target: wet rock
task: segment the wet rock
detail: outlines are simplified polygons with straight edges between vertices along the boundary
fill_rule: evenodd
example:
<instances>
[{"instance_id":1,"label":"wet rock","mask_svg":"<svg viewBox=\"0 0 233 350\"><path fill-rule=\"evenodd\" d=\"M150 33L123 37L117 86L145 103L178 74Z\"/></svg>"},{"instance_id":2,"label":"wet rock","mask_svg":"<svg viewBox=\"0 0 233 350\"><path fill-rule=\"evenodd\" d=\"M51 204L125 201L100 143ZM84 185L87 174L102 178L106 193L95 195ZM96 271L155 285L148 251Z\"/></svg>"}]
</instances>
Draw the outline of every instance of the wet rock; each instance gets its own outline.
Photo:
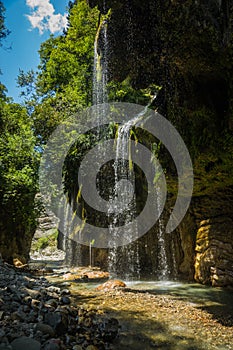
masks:
<instances>
[{"instance_id":1,"label":"wet rock","mask_svg":"<svg viewBox=\"0 0 233 350\"><path fill-rule=\"evenodd\" d=\"M110 277L108 276L110 276L108 272L100 271L89 271L91 272L86 272L86 274L85 274L88 278L89 279L105 279Z\"/></svg>"},{"instance_id":2,"label":"wet rock","mask_svg":"<svg viewBox=\"0 0 233 350\"><path fill-rule=\"evenodd\" d=\"M126 285L123 281L117 280L110 280L101 285L96 288L96 290L101 291L106 291L114 289L125 288L126 286Z\"/></svg>"},{"instance_id":3,"label":"wet rock","mask_svg":"<svg viewBox=\"0 0 233 350\"><path fill-rule=\"evenodd\" d=\"M12 350L40 350L41 344L37 341L31 338L27 337L21 337L19 338L14 340L11 344Z\"/></svg>"},{"instance_id":4,"label":"wet rock","mask_svg":"<svg viewBox=\"0 0 233 350\"><path fill-rule=\"evenodd\" d=\"M60 291L61 291L59 287L52 286L48 287L47 291L48 290L50 292L60 293Z\"/></svg>"}]
</instances>

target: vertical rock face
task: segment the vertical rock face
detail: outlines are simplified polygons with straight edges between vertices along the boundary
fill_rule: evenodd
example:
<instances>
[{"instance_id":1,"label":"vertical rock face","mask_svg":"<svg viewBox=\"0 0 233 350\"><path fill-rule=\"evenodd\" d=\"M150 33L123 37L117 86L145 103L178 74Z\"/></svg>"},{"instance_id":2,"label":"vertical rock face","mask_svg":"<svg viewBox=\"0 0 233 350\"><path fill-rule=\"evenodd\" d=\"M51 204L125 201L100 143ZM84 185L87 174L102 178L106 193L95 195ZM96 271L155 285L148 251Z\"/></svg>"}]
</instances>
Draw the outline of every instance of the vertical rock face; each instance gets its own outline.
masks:
<instances>
[{"instance_id":1,"label":"vertical rock face","mask_svg":"<svg viewBox=\"0 0 233 350\"><path fill-rule=\"evenodd\" d=\"M232 210L233 198L231 168L232 158L225 155L231 153L231 139L228 133L232 125L232 68L232 1L222 1L160 0L156 1L122 0L116 1L88 0L90 6L98 6L100 11L106 14L111 7L111 14L106 18L109 43L108 64L110 80L121 81L127 78L135 89L145 88L152 84L161 86L156 102L159 112L168 118L181 134L195 162L202 153L202 162L206 162L205 172L200 173L200 167L195 169L200 189L193 199L192 204L186 216L174 234L166 237L166 248L169 277L175 276L217 286L233 285L233 230L232 226L233 216ZM159 267L158 254L158 242L155 225L138 243L141 274L154 277ZM74 242L68 242L61 236L60 245L67 250L68 259L72 265L77 263L87 265L89 261L89 247L80 247ZM93 250L94 262L102 267L107 265L107 251ZM164 161L168 174L173 168ZM103 44L99 39L99 51ZM204 194L201 190L208 187ZM134 243L129 249L135 249ZM225 142L225 135L229 138Z\"/></svg>"},{"instance_id":2,"label":"vertical rock face","mask_svg":"<svg viewBox=\"0 0 233 350\"><path fill-rule=\"evenodd\" d=\"M178 272L178 276L186 280L192 281L194 277L194 272L195 250L196 225L192 209L191 206L185 217L179 226L176 230L179 236L180 242L180 259L178 260L178 264L177 268Z\"/></svg>"},{"instance_id":3,"label":"vertical rock face","mask_svg":"<svg viewBox=\"0 0 233 350\"><path fill-rule=\"evenodd\" d=\"M186 1L150 0L144 2L136 0L108 1L107 8L102 0L89 0L90 6L97 6L102 13L106 14L108 6L113 10L108 18L109 52L108 60L110 79L121 81L128 78L135 89L142 88L155 84L162 87L157 97L156 102L159 112L168 118L181 134L196 164L195 173L199 188L196 192L189 211L173 237L177 274L187 279L194 279L199 282L216 286L233 285L233 217L232 206L233 202L232 179L232 136L228 136L233 124L232 95L232 50L233 46L232 35L233 4L231 0L221 1ZM156 261L156 248L157 244L154 233L150 232L140 241L140 256L144 271L155 270L158 265ZM205 172L200 171L203 162L206 163ZM168 172L170 168L166 165Z\"/></svg>"},{"instance_id":4,"label":"vertical rock face","mask_svg":"<svg viewBox=\"0 0 233 350\"><path fill-rule=\"evenodd\" d=\"M197 231L195 251L196 255L195 260L195 280L205 284L211 284L214 286L222 286L233 285L233 214L232 210L233 202L233 190L228 188L222 193L217 192L214 196L198 199L195 204L195 215L197 222Z\"/></svg>"},{"instance_id":5,"label":"vertical rock face","mask_svg":"<svg viewBox=\"0 0 233 350\"><path fill-rule=\"evenodd\" d=\"M36 227L35 220L32 219L30 214L26 215L25 212L21 216L21 223L18 218L17 224L14 217L9 217L9 212L3 209L0 215L0 254L5 261L12 263L14 258L19 258L24 264L29 259L29 255L31 244L32 238L34 234ZM30 200L33 206L33 200ZM20 211L20 207L18 210Z\"/></svg>"}]
</instances>

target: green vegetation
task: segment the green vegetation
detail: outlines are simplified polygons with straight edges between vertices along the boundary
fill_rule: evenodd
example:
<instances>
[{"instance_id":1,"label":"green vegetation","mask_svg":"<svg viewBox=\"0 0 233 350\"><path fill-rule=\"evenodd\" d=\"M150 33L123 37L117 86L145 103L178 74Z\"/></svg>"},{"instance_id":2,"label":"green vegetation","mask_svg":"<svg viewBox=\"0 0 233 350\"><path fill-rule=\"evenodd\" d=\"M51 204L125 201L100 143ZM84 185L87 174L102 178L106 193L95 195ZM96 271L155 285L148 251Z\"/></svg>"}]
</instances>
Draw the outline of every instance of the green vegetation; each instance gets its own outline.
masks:
<instances>
[{"instance_id":1,"label":"green vegetation","mask_svg":"<svg viewBox=\"0 0 233 350\"><path fill-rule=\"evenodd\" d=\"M26 111L22 106L3 100L0 101L0 196L0 246L2 251L6 253L5 258L10 261L13 253L20 254L21 250L23 256L26 260L28 256L24 251L27 247L34 232L36 225L36 211L34 198L37 191L37 172L39 156L35 149L35 139L32 129L33 125ZM8 247L5 250L4 246Z\"/></svg>"},{"instance_id":2,"label":"green vegetation","mask_svg":"<svg viewBox=\"0 0 233 350\"><path fill-rule=\"evenodd\" d=\"M48 247L50 247L52 251L52 249L56 249L57 247L58 230L54 228L54 232L50 234L40 238L36 239L33 240L31 248L32 252L37 251L43 250Z\"/></svg>"},{"instance_id":3,"label":"green vegetation","mask_svg":"<svg viewBox=\"0 0 233 350\"><path fill-rule=\"evenodd\" d=\"M33 133L33 123L27 113L26 109L20 105L13 102L5 96L3 88L0 98L0 250L4 258L11 261L14 254L18 254L27 260L28 256L27 249L36 226L36 211L34 199L37 191L37 171L39 158L38 154L35 150L35 137ZM1 11L0 20L0 38L5 38L7 31L4 25L3 7L1 2L0 7Z\"/></svg>"},{"instance_id":4,"label":"green vegetation","mask_svg":"<svg viewBox=\"0 0 233 350\"><path fill-rule=\"evenodd\" d=\"M232 165L233 143L232 128L233 122L233 57L232 4L227 0L219 5L217 1L170 1L166 0L141 2L137 0L132 1L133 5L130 13L131 23L128 19L124 1L108 1L113 10L108 12L102 8L102 2L81 0L69 3L69 25L65 33L57 37L52 36L42 44L39 51L40 63L37 71L20 72L18 80L24 99L24 107L14 103L4 95L6 88L0 83L0 246L5 258L10 260L14 253L24 252L22 256L28 257L28 248L35 229L36 207L34 199L38 188L38 166L41 153L50 135L61 122L82 111L92 103L92 84L94 41L101 22L101 9L108 25L109 45L109 55L108 59L110 79L108 86L109 101L131 102L146 105L154 95L158 94L153 106L171 121L181 134L189 150L194 163L195 179L195 196L211 194L215 189L233 185L233 171ZM78 167L85 153L95 145L98 139L98 134L94 131L80 136L71 148L64 163L64 187L70 199L75 198L79 192L76 182ZM158 148L167 172L169 193L176 193L177 189L174 166L162 146ZM0 45L8 33L4 23L4 7L0 1ZM116 125L102 131L113 137L117 130ZM36 243L41 248L48 244L50 238L43 238ZM144 132L135 130L130 137L140 139ZM155 140L146 135L145 145L154 144ZM77 124L83 121L77 117ZM101 39L98 48L101 52ZM105 168L100 171L110 171Z\"/></svg>"}]
</instances>

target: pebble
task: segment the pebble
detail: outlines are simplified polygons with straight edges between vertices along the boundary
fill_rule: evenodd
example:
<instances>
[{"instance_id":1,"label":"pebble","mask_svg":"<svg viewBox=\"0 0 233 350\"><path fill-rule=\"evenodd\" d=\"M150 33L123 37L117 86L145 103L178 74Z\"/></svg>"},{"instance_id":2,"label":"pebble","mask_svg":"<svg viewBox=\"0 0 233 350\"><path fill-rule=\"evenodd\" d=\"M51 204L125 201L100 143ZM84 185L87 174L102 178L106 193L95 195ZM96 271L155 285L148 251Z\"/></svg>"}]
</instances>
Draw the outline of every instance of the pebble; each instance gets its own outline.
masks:
<instances>
[{"instance_id":1,"label":"pebble","mask_svg":"<svg viewBox=\"0 0 233 350\"><path fill-rule=\"evenodd\" d=\"M70 298L66 296L62 296L61 299L61 303L67 305L71 303L71 302Z\"/></svg>"},{"instance_id":2,"label":"pebble","mask_svg":"<svg viewBox=\"0 0 233 350\"><path fill-rule=\"evenodd\" d=\"M49 282L44 278L40 277L36 278L26 271L16 269L7 264L0 261L0 350L103 350L111 348L109 344L117 337L119 326L118 321L96 310L94 306L77 306L72 304L72 296L66 283L58 287Z\"/></svg>"}]
</instances>

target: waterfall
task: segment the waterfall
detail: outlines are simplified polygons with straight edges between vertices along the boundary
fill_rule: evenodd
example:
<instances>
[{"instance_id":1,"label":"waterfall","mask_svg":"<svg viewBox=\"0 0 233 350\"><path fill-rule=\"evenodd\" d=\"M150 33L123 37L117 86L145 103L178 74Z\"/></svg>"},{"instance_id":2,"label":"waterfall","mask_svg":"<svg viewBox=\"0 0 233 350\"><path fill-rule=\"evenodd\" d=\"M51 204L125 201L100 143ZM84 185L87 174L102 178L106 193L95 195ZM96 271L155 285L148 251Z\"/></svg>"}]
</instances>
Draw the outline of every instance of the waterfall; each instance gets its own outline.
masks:
<instances>
[{"instance_id":1,"label":"waterfall","mask_svg":"<svg viewBox=\"0 0 233 350\"><path fill-rule=\"evenodd\" d=\"M108 81L108 61L107 57L108 51L108 43L107 26L107 22L105 19L101 24L98 30L95 38L94 47L94 58L93 81L93 94L92 99L93 105L97 105L109 102L108 101L107 90L106 86ZM98 42L101 35L103 45L102 45L100 55L98 52Z\"/></svg>"},{"instance_id":2,"label":"waterfall","mask_svg":"<svg viewBox=\"0 0 233 350\"><path fill-rule=\"evenodd\" d=\"M120 277L127 280L140 278L140 262L139 247L141 253L142 249L138 241L134 241L134 237L138 237L137 233L138 231L137 223L135 219L137 215L137 200L135 190L135 184L136 180L135 176L134 167L131 157L131 134L139 122L144 118L149 107L153 100L146 106L142 112L118 127L116 135L116 152L113 167L112 192L109 199L110 206L108 214L109 224L109 231L113 242L109 242L108 263L108 269L111 275ZM92 102L96 107L96 116L98 123L97 134L98 140L105 139L105 131L102 126L102 117L105 113L105 105L108 101L107 87L108 79L108 61L109 49L107 21L105 18L99 26L94 43L93 90ZM157 264L155 274L162 280L166 280L171 274L172 266L170 256L168 256L170 248L165 235L165 229L162 219L159 218L157 234L155 238L154 248L157 247ZM72 220L73 212L68 204L64 210L64 225L63 229L65 242L62 242L67 254L67 262L70 264L76 264L81 265L85 264L83 258L87 251L79 244L71 240L66 239L71 231L69 224ZM122 227L120 234L127 238L131 243L124 246L118 246L119 227ZM157 190L156 205L160 210L161 202L160 194ZM132 20L131 8L129 7L129 12ZM150 246L150 255L154 247ZM101 152L104 152L103 147L100 147ZM132 37L129 38L131 46ZM133 222L133 225L126 225ZM132 29L130 24L128 29ZM172 259L175 260L174 253ZM97 188L99 184L97 179ZM91 244L87 249L91 248Z\"/></svg>"},{"instance_id":3,"label":"waterfall","mask_svg":"<svg viewBox=\"0 0 233 350\"><path fill-rule=\"evenodd\" d=\"M66 253L65 258L65 264L69 265L70 266L77 266L81 265L81 248L80 244L78 244L73 240L69 238L71 234L72 230L72 222L73 212L72 205L69 204L68 199L66 203L63 207L60 208L59 213L60 222L59 223L58 248L63 250Z\"/></svg>"},{"instance_id":4,"label":"waterfall","mask_svg":"<svg viewBox=\"0 0 233 350\"><path fill-rule=\"evenodd\" d=\"M146 106L144 110L126 123L118 127L116 146L116 155L114 163L114 186L113 197L109 200L113 202L110 208L110 212L119 213L119 208L114 208L114 203L116 199L118 199L122 209L120 213L113 216L113 220L109 227L111 235L114 239L111 243L111 249L109 249L109 255L108 264L111 275L117 275L127 280L140 277L139 247L137 241L133 242L134 241L133 237L137 236L138 229L136 221L133 224L133 228L128 229L127 224L131 222L137 215L135 187L135 177L134 168L131 160L130 141L130 134L132 129L144 116L149 106ZM116 227L119 225L123 226L121 234L122 235L129 238L132 243L126 246L118 247L115 243L119 241Z\"/></svg>"},{"instance_id":5,"label":"waterfall","mask_svg":"<svg viewBox=\"0 0 233 350\"><path fill-rule=\"evenodd\" d=\"M157 272L159 281L160 280L167 280L170 274L167 251L166 247L165 228L162 218L159 218L158 223L158 229L157 233L158 247L157 251L158 259L158 270ZM159 191L157 191L157 202L158 208L161 204L161 203Z\"/></svg>"}]
</instances>

